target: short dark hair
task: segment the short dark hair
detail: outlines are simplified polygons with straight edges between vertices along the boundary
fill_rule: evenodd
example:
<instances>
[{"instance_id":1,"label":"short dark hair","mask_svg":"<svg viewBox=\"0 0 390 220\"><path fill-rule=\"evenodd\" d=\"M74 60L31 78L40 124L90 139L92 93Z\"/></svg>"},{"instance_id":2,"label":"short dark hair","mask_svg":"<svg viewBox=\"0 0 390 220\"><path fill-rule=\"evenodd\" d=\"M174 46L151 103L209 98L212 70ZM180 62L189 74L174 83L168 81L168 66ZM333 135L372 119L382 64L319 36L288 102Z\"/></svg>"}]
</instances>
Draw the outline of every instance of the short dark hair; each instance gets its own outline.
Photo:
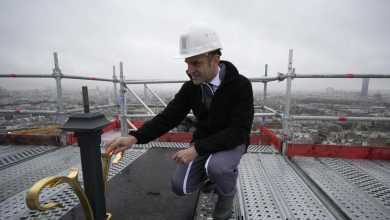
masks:
<instances>
[{"instance_id":1,"label":"short dark hair","mask_svg":"<svg viewBox=\"0 0 390 220\"><path fill-rule=\"evenodd\" d=\"M217 55L221 56L222 54L220 49L216 49L218 50L211 51L204 54L208 57L209 62L210 61L211 61L212 58L216 55Z\"/></svg>"}]
</instances>

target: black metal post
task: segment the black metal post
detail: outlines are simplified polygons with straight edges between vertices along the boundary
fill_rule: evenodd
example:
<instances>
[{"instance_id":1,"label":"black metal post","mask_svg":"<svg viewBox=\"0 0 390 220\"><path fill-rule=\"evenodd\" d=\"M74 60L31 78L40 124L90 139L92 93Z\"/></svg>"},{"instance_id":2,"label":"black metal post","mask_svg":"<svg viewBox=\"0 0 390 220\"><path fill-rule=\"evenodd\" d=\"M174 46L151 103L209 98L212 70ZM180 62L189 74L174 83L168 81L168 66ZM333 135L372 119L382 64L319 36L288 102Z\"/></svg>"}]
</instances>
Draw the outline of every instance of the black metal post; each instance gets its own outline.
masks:
<instances>
[{"instance_id":1,"label":"black metal post","mask_svg":"<svg viewBox=\"0 0 390 220\"><path fill-rule=\"evenodd\" d=\"M83 173L84 187L85 192L89 200L94 216L95 220L106 220L106 213L105 198L103 178L102 168L100 146L102 129L97 131L87 132L76 132L75 135L77 139L80 149L82 169Z\"/></svg>"},{"instance_id":2,"label":"black metal post","mask_svg":"<svg viewBox=\"0 0 390 220\"><path fill-rule=\"evenodd\" d=\"M83 87L83 96L85 113L81 114L75 114L69 117L68 121L64 125L61 129L75 132L75 138L76 136L80 148L81 160L84 183L84 189L90 203L93 212L94 220L105 220L106 218L105 196L103 178L100 147L102 128L110 123L104 116L103 114L97 112L91 113L89 111L87 87Z\"/></svg>"},{"instance_id":3,"label":"black metal post","mask_svg":"<svg viewBox=\"0 0 390 220\"><path fill-rule=\"evenodd\" d=\"M82 89L83 102L84 108L84 113L88 113L90 112L89 103L88 90L87 86L83 86Z\"/></svg>"}]
</instances>

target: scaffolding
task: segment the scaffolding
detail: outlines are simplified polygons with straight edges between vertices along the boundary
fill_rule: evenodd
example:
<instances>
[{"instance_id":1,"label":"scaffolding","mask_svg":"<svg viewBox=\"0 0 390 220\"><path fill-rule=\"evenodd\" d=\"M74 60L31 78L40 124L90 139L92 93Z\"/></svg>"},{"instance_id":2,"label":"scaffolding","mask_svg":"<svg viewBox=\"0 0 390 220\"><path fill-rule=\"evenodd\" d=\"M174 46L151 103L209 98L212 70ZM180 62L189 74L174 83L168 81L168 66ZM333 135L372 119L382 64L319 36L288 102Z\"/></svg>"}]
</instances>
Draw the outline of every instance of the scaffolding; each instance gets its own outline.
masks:
<instances>
[{"instance_id":1,"label":"scaffolding","mask_svg":"<svg viewBox=\"0 0 390 220\"><path fill-rule=\"evenodd\" d=\"M112 79L104 78L69 75L63 74L59 67L57 52L54 52L54 68L52 74L18 74L14 73L6 74L0 74L0 78L52 78L56 80L57 107L56 111L25 110L17 108L14 110L0 110L0 114L31 114L54 115L58 115L58 125L63 126L67 115L83 111L83 108L65 110L62 90L62 79L68 79L100 81L113 83L115 103L111 105L103 105L91 107L91 110L109 108L116 108L120 111L119 115L121 127L121 136L128 136L128 125L133 129L137 129L128 119L139 118L151 118L157 114L148 106L148 95L149 93L159 101L162 106L166 107L166 103L147 85L152 84L174 84L183 83L187 80L126 80L125 78L122 61L119 64L119 81L116 75L115 66L113 68ZM268 77L268 65L265 66L265 70L264 77L248 78L253 83L259 82L264 84L262 103L260 107L261 112L253 114L256 117L262 117L267 116L280 117L283 123L282 146L282 153L286 155L287 144L290 139L289 124L291 121L304 120L330 121L355 121L378 122L390 122L390 117L351 117L343 115L333 116L313 116L291 115L291 97L292 79L307 78L313 79L319 78L390 78L390 74L356 74L350 73L330 74L313 74L315 73L304 74L296 73L293 67L293 50L289 50L289 55L287 73L277 73L277 77ZM286 86L285 105L283 114L267 106L267 83L275 81L283 81L287 81ZM126 102L126 92L131 93L146 110L146 114L127 114L126 106L130 106ZM133 89L127 85L144 84L144 101L139 97ZM61 142L64 147L66 144L66 139L65 134L61 131ZM118 93L117 84L119 84L119 98Z\"/></svg>"}]
</instances>

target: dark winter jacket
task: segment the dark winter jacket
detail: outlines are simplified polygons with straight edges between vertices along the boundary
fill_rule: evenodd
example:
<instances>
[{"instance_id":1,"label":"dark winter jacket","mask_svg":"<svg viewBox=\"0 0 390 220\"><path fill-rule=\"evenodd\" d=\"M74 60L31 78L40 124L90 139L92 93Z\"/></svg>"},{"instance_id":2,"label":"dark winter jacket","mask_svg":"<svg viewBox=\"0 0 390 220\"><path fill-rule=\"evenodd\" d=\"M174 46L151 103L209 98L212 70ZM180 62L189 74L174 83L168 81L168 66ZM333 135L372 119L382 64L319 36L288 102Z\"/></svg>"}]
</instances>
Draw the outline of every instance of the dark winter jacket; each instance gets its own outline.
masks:
<instances>
[{"instance_id":1,"label":"dark winter jacket","mask_svg":"<svg viewBox=\"0 0 390 220\"><path fill-rule=\"evenodd\" d=\"M219 61L226 66L225 76L215 93L208 111L202 102L202 95L201 86L196 86L190 81L185 82L174 98L161 113L143 125L139 130L130 132L130 134L136 137L139 144L143 144L155 139L177 126L186 116L191 109L198 122L195 124L196 130L194 133L192 141L198 154L203 155L231 149L241 144L249 145L249 136L253 120L254 113L253 100L253 93L250 81L239 73L235 66L229 62L225 61Z\"/></svg>"}]
</instances>

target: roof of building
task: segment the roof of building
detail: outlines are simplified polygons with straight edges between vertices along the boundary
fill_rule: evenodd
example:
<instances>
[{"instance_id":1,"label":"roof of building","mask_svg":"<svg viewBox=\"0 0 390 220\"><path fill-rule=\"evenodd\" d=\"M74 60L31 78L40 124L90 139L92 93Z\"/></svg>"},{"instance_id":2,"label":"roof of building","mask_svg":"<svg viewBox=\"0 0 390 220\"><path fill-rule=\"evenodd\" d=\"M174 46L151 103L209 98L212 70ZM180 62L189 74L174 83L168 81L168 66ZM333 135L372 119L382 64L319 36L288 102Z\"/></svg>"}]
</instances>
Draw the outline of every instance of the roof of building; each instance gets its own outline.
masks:
<instances>
[{"instance_id":1,"label":"roof of building","mask_svg":"<svg viewBox=\"0 0 390 220\"><path fill-rule=\"evenodd\" d=\"M386 219L390 219L390 161L376 160L294 156L289 158L281 155L272 147L267 145L251 145L239 164L239 177L232 219ZM127 219L121 217L130 216L134 219L153 219L157 211L168 219L180 219L175 217L173 208L178 205L182 205L186 211L182 216L194 215L195 219L211 219L213 207L216 197L213 193L198 193L187 199L174 196L169 192L170 178L174 164L168 157L173 151L187 147L186 143L170 142L152 142L145 145L136 145L126 152L120 163L110 169L107 196L107 211L112 213L114 219ZM81 209L75 208L79 202L78 198L66 184L62 184L52 189L45 189L40 198L41 202L53 201L62 203L63 207L43 212L29 210L26 205L26 192L37 181L48 176L67 176L73 167L81 169L79 147L73 146L60 148L46 147L33 147L19 148L1 146L0 162L6 158L15 158L34 149L49 149L40 151L36 150L36 154L21 159L0 168L0 219L32 219L36 217L52 219L78 219ZM113 137L120 136L119 132L107 132L102 137L102 144ZM83 181L82 172L78 180Z\"/></svg>"}]
</instances>

